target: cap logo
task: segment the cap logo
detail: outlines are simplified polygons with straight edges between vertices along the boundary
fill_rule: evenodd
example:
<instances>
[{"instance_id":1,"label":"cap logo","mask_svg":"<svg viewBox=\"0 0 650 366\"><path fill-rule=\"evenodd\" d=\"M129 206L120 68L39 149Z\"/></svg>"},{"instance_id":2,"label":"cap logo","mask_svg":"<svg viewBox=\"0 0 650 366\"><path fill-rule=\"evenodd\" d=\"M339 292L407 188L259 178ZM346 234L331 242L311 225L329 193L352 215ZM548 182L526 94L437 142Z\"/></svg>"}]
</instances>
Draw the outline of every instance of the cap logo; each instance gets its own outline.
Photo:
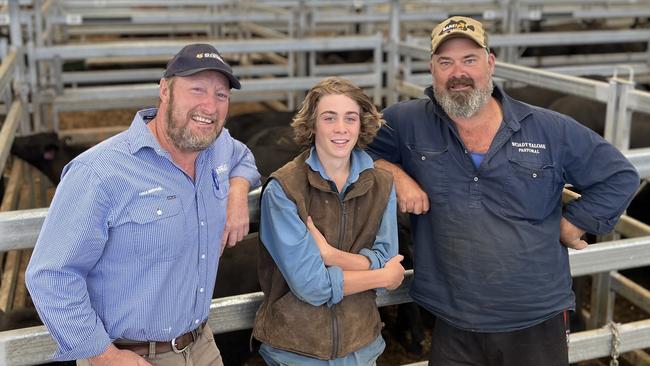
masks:
<instances>
[{"instance_id":1,"label":"cap logo","mask_svg":"<svg viewBox=\"0 0 650 366\"><path fill-rule=\"evenodd\" d=\"M463 20L457 21L451 20L448 24L444 26L439 35L442 35L443 33L447 33L457 29L459 30L466 31L475 31L475 27L472 25L467 25L465 21Z\"/></svg>"},{"instance_id":2,"label":"cap logo","mask_svg":"<svg viewBox=\"0 0 650 366\"><path fill-rule=\"evenodd\" d=\"M203 53L197 53L196 56L197 59L209 58L213 58L218 60L223 63L225 63L223 59L216 53L210 53L207 52Z\"/></svg>"}]
</instances>

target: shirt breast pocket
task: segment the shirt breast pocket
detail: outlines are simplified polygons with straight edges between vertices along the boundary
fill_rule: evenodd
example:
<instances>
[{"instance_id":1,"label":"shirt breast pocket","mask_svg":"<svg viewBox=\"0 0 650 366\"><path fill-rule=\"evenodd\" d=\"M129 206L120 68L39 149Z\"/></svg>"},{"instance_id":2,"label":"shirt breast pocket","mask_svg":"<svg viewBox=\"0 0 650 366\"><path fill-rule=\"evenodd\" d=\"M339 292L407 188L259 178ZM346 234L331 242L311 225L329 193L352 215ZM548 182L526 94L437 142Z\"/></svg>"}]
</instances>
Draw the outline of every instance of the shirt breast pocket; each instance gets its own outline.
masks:
<instances>
[{"instance_id":1,"label":"shirt breast pocket","mask_svg":"<svg viewBox=\"0 0 650 366\"><path fill-rule=\"evenodd\" d=\"M185 225L181 202L178 198L169 199L165 197L151 197L136 203L133 208L129 210L129 216L131 220L131 236L135 254L140 260L149 261L172 261L181 255L184 241Z\"/></svg>"},{"instance_id":2,"label":"shirt breast pocket","mask_svg":"<svg viewBox=\"0 0 650 366\"><path fill-rule=\"evenodd\" d=\"M417 146L418 145L407 145L410 154L408 164L408 169L410 174L427 193L431 202L439 204L445 204L448 202L449 188L449 178L447 173L448 151L447 147L437 148Z\"/></svg>"},{"instance_id":3,"label":"shirt breast pocket","mask_svg":"<svg viewBox=\"0 0 650 366\"><path fill-rule=\"evenodd\" d=\"M229 178L225 175L221 175L213 174L212 189L214 194L217 199L221 200L225 199L228 195L229 189Z\"/></svg>"},{"instance_id":4,"label":"shirt breast pocket","mask_svg":"<svg viewBox=\"0 0 650 366\"><path fill-rule=\"evenodd\" d=\"M514 158L510 158L508 162L508 175L504 187L504 215L534 221L543 219L550 213L557 202L552 198L555 190L555 169L553 164L549 162L537 161L527 161Z\"/></svg>"}]
</instances>

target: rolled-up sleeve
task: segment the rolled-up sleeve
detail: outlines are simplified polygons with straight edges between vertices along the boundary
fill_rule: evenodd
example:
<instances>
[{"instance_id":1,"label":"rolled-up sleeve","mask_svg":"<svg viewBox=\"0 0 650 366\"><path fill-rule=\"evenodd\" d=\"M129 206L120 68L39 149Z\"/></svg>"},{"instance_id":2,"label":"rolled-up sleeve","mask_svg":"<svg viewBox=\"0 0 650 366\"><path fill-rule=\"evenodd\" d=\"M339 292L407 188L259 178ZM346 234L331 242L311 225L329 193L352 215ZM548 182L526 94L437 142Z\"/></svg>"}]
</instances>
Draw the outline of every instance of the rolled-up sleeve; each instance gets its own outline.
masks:
<instances>
[{"instance_id":1,"label":"rolled-up sleeve","mask_svg":"<svg viewBox=\"0 0 650 366\"><path fill-rule=\"evenodd\" d=\"M604 234L611 231L635 194L640 182L638 173L629 161L625 158L621 152L598 135L570 119L566 125L564 146L565 150L564 176L566 181L580 190L581 194L580 198L569 203L564 210L564 217L578 227L592 234Z\"/></svg>"},{"instance_id":2,"label":"rolled-up sleeve","mask_svg":"<svg viewBox=\"0 0 650 366\"><path fill-rule=\"evenodd\" d=\"M374 269L383 268L386 262L398 254L398 240L396 208L396 197L395 188L393 185L389 198L389 200L384 211L380 226L374 242L372 248L364 248L360 250L359 254L366 256L370 262L370 269Z\"/></svg>"},{"instance_id":3,"label":"rolled-up sleeve","mask_svg":"<svg viewBox=\"0 0 650 366\"><path fill-rule=\"evenodd\" d=\"M296 205L288 199L277 180L271 180L263 191L261 206L260 239L274 260L291 290L299 299L315 306L326 304L330 306L341 301L343 297L343 271L337 266L326 267L315 242L309 233L305 224L299 217Z\"/></svg>"},{"instance_id":4,"label":"rolled-up sleeve","mask_svg":"<svg viewBox=\"0 0 650 366\"><path fill-rule=\"evenodd\" d=\"M250 184L250 188L254 188L260 186L260 180L261 176L256 167L254 156L248 147L239 141L233 139L233 153L231 162L232 166L229 177L241 177L247 180Z\"/></svg>"},{"instance_id":5,"label":"rolled-up sleeve","mask_svg":"<svg viewBox=\"0 0 650 366\"><path fill-rule=\"evenodd\" d=\"M91 305L85 279L89 271L97 262L102 254L108 235L108 224L110 213L110 200L99 179L90 168L82 163L71 163L66 169L40 233L26 273L26 284L38 313L58 345L58 349L53 359L57 361L88 358L104 351L111 341L100 318Z\"/></svg>"}]
</instances>

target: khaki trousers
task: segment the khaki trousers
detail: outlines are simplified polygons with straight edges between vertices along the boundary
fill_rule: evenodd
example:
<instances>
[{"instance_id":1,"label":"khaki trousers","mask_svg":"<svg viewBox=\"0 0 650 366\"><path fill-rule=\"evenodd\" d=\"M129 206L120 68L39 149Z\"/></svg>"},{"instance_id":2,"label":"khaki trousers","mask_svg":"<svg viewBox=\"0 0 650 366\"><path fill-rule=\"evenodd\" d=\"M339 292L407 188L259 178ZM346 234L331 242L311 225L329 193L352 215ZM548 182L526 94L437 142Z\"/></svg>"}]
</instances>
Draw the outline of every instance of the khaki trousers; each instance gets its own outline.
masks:
<instances>
[{"instance_id":1,"label":"khaki trousers","mask_svg":"<svg viewBox=\"0 0 650 366\"><path fill-rule=\"evenodd\" d=\"M207 323L202 333L198 339L182 353L168 352L160 354L156 354L153 358L145 357L146 361L150 363L154 366L223 366L223 362L219 351L214 341L212 331ZM77 360L77 366L90 366L89 360L85 359L83 360Z\"/></svg>"}]
</instances>

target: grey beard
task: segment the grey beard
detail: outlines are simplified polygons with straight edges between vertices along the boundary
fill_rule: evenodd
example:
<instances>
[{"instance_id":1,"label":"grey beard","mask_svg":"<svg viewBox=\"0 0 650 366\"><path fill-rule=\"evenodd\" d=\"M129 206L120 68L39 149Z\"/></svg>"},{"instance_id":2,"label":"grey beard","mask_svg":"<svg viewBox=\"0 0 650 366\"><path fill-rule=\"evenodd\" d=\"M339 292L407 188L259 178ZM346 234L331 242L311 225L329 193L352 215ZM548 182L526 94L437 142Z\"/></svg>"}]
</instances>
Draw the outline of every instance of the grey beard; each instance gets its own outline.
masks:
<instances>
[{"instance_id":1,"label":"grey beard","mask_svg":"<svg viewBox=\"0 0 650 366\"><path fill-rule=\"evenodd\" d=\"M170 124L167 129L169 138L178 149L182 151L187 151L198 152L206 149L215 141L217 136L201 137L193 134L187 126L179 127L175 127Z\"/></svg>"},{"instance_id":2,"label":"grey beard","mask_svg":"<svg viewBox=\"0 0 650 366\"><path fill-rule=\"evenodd\" d=\"M449 92L447 89L439 90L435 87L435 82L433 85L433 90L436 100L446 113L453 118L469 118L477 114L482 107L487 103L493 92L493 82L490 77L487 87L483 89L473 89L467 92Z\"/></svg>"},{"instance_id":3,"label":"grey beard","mask_svg":"<svg viewBox=\"0 0 650 366\"><path fill-rule=\"evenodd\" d=\"M198 135L194 135L187 124L185 126L181 126L174 120L173 111L173 93L170 97L169 105L167 111L167 135L172 142L179 150L184 151L198 152L206 149L213 143L220 134L221 130L219 130L212 136L202 137Z\"/></svg>"}]
</instances>

